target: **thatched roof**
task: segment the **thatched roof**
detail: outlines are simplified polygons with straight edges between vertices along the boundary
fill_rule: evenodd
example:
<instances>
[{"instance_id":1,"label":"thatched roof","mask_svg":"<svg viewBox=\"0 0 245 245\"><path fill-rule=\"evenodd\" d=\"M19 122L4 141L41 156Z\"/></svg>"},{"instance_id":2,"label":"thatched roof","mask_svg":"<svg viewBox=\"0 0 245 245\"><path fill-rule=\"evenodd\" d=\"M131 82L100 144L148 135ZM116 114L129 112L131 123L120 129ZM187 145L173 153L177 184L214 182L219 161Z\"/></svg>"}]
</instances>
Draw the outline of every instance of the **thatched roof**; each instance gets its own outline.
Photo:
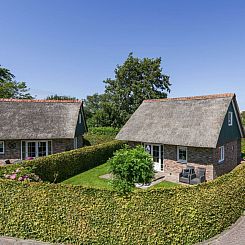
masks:
<instances>
[{"instance_id":1,"label":"thatched roof","mask_svg":"<svg viewBox=\"0 0 245 245\"><path fill-rule=\"evenodd\" d=\"M37 100L27 100L5 99L0 99L0 140L9 139L46 139L69 138L74 138L79 112L82 105L81 101Z\"/></svg>"},{"instance_id":2,"label":"thatched roof","mask_svg":"<svg viewBox=\"0 0 245 245\"><path fill-rule=\"evenodd\" d=\"M147 100L143 102L127 122L117 135L116 139L130 141L167 144L174 145L179 145L201 147L207 147L216 148L220 132L229 106L232 100L234 100L237 112L239 112L234 94L223 94L219 95L203 96L154 100ZM242 128L242 133L244 136L244 132Z\"/></svg>"}]
</instances>

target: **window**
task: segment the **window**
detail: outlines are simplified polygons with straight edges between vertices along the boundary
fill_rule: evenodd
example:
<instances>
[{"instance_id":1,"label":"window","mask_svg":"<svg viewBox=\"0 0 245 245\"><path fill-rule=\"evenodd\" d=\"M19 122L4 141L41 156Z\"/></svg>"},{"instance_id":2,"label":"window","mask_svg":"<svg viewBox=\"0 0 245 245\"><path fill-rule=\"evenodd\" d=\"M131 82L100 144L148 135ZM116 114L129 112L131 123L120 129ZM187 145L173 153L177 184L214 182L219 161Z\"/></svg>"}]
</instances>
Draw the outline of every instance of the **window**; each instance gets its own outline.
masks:
<instances>
[{"instance_id":1,"label":"window","mask_svg":"<svg viewBox=\"0 0 245 245\"><path fill-rule=\"evenodd\" d=\"M222 147L219 147L219 163L223 162L224 160L224 146L220 146Z\"/></svg>"},{"instance_id":2,"label":"window","mask_svg":"<svg viewBox=\"0 0 245 245\"><path fill-rule=\"evenodd\" d=\"M232 126L233 122L233 112L228 112L228 126Z\"/></svg>"},{"instance_id":3,"label":"window","mask_svg":"<svg viewBox=\"0 0 245 245\"><path fill-rule=\"evenodd\" d=\"M4 154L4 141L0 141L0 154Z\"/></svg>"},{"instance_id":4,"label":"window","mask_svg":"<svg viewBox=\"0 0 245 245\"><path fill-rule=\"evenodd\" d=\"M182 163L187 163L187 147L181 147L180 145L177 149L177 157L178 159L176 160Z\"/></svg>"},{"instance_id":5,"label":"window","mask_svg":"<svg viewBox=\"0 0 245 245\"><path fill-rule=\"evenodd\" d=\"M52 154L52 142L50 141L40 140L42 141L22 141L21 144L21 153L22 159L24 159L40 157L46 156Z\"/></svg>"},{"instance_id":6,"label":"window","mask_svg":"<svg viewBox=\"0 0 245 245\"><path fill-rule=\"evenodd\" d=\"M79 124L83 123L82 122L82 117L80 112L79 114Z\"/></svg>"}]
</instances>

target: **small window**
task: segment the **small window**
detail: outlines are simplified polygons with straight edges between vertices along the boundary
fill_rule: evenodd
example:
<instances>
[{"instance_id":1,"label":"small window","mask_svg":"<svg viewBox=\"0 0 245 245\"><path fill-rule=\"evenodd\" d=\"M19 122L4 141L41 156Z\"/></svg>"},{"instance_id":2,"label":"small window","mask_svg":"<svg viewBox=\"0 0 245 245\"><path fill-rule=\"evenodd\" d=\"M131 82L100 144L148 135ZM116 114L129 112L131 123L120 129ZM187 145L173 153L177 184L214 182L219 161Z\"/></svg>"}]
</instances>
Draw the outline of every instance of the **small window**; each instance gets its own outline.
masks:
<instances>
[{"instance_id":1,"label":"small window","mask_svg":"<svg viewBox=\"0 0 245 245\"><path fill-rule=\"evenodd\" d=\"M183 163L187 163L187 147L178 147L177 150L177 157L178 157L177 161Z\"/></svg>"},{"instance_id":2,"label":"small window","mask_svg":"<svg viewBox=\"0 0 245 245\"><path fill-rule=\"evenodd\" d=\"M233 112L228 112L228 126L232 126L233 122Z\"/></svg>"},{"instance_id":3,"label":"small window","mask_svg":"<svg viewBox=\"0 0 245 245\"><path fill-rule=\"evenodd\" d=\"M4 141L0 141L0 154L4 154Z\"/></svg>"},{"instance_id":4,"label":"small window","mask_svg":"<svg viewBox=\"0 0 245 245\"><path fill-rule=\"evenodd\" d=\"M79 124L83 123L82 122L82 117L80 112L79 114Z\"/></svg>"},{"instance_id":5,"label":"small window","mask_svg":"<svg viewBox=\"0 0 245 245\"><path fill-rule=\"evenodd\" d=\"M223 162L224 160L224 146L220 146L222 147L219 147L219 163Z\"/></svg>"}]
</instances>

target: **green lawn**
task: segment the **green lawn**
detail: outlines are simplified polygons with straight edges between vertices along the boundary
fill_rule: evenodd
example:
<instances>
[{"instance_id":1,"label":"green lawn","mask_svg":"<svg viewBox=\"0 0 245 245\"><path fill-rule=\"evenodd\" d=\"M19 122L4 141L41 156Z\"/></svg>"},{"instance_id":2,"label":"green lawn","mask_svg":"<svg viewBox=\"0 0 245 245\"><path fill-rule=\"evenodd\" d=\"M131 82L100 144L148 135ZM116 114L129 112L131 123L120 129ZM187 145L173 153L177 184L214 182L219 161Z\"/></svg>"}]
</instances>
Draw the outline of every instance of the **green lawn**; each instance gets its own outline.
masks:
<instances>
[{"instance_id":1,"label":"green lawn","mask_svg":"<svg viewBox=\"0 0 245 245\"><path fill-rule=\"evenodd\" d=\"M148 189L154 189L165 188L169 188L174 187L180 185L180 184L175 183L167 181L163 181L159 183L155 185L154 185Z\"/></svg>"},{"instance_id":2,"label":"green lawn","mask_svg":"<svg viewBox=\"0 0 245 245\"><path fill-rule=\"evenodd\" d=\"M109 183L109 180L103 179L98 176L100 176L108 173L109 171L109 165L106 163L89 170L77 175L62 182L63 183L65 184L80 185L87 187L94 187L106 189L112 189L112 188Z\"/></svg>"},{"instance_id":3,"label":"green lawn","mask_svg":"<svg viewBox=\"0 0 245 245\"><path fill-rule=\"evenodd\" d=\"M80 185L87 187L93 187L103 189L111 189L112 191L112 186L110 185L109 180L103 179L98 176L100 176L108 173L109 171L109 165L106 163L99 166L82 173L75 176L62 182L63 183L65 184ZM171 187L179 185L178 184L170 182L164 181L151 187L148 189L153 189L162 188L167 187L165 188Z\"/></svg>"}]
</instances>

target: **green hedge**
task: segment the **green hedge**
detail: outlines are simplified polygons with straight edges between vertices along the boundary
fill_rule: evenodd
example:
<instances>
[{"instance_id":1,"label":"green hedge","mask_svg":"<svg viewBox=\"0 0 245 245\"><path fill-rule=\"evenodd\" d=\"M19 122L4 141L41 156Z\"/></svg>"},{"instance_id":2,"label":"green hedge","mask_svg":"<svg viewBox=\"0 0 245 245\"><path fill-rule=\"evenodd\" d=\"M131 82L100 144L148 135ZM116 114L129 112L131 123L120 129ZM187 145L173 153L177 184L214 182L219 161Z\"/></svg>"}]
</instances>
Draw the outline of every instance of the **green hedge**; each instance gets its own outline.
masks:
<instances>
[{"instance_id":1,"label":"green hedge","mask_svg":"<svg viewBox=\"0 0 245 245\"><path fill-rule=\"evenodd\" d=\"M29 161L24 161L22 166L35 166L34 171L42 180L52 182L60 182L75 175L99 165L105 163L113 154L113 152L122 147L123 143L118 141L113 141L95 146L90 146L77 149L61 153L55 154L45 157L39 158Z\"/></svg>"},{"instance_id":2,"label":"green hedge","mask_svg":"<svg viewBox=\"0 0 245 245\"><path fill-rule=\"evenodd\" d=\"M236 221L241 215L245 208L245 163L230 173L211 182L195 186L182 187L136 192L126 197L119 196L116 192L104 190L93 189L61 184L24 183L7 180L0 180L0 235L71 244L193 244L211 237L219 233Z\"/></svg>"},{"instance_id":3,"label":"green hedge","mask_svg":"<svg viewBox=\"0 0 245 245\"><path fill-rule=\"evenodd\" d=\"M119 129L118 128L108 127L91 127L93 128L89 128L89 132L93 134L100 135L105 135L116 136L119 131Z\"/></svg>"}]
</instances>

